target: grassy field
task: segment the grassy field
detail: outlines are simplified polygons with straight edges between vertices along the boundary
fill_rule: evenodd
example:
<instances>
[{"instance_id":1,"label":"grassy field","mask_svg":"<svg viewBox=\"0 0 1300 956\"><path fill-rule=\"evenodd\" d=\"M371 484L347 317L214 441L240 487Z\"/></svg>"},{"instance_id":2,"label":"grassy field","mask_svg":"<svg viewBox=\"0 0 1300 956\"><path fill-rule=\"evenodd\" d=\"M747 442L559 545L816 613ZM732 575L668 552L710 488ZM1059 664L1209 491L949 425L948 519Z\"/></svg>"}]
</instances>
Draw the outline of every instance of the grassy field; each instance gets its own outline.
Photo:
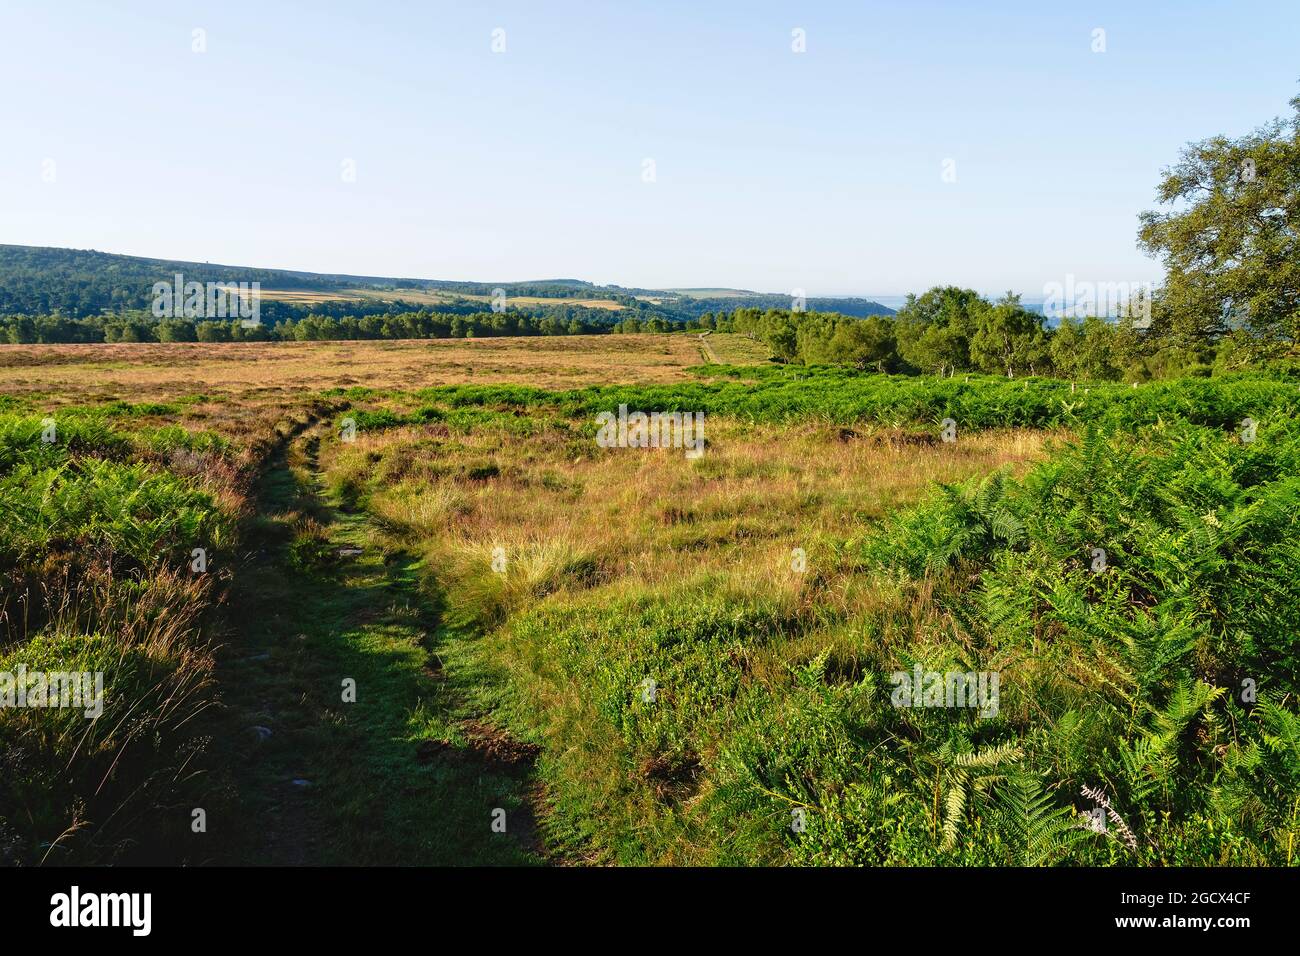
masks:
<instances>
[{"instance_id":1,"label":"grassy field","mask_svg":"<svg viewBox=\"0 0 1300 956\"><path fill-rule=\"evenodd\" d=\"M1300 828L1300 643L1300 424L1294 383L1249 376L1128 386L987 378L910 378L778 366L744 336L654 335L434 342L0 347L0 566L5 582L0 670L82 667L105 672L105 717L91 722L61 710L0 710L0 746L10 771L0 783L0 855L12 862L544 863L1296 865ZM623 406L647 412L704 412L704 451L602 445L597 416ZM997 675L996 694L975 707L929 697L929 675ZM927 675L915 701L899 699L898 676Z\"/></svg>"},{"instance_id":2,"label":"grassy field","mask_svg":"<svg viewBox=\"0 0 1300 956\"><path fill-rule=\"evenodd\" d=\"M682 382L690 378L687 369L701 361L698 337L683 335L602 335L377 342L344 342L0 346L0 394L35 396L59 405L86 396L162 399L198 394L266 396L357 385L385 388L412 388L472 382L510 383L559 388L602 383Z\"/></svg>"},{"instance_id":3,"label":"grassy field","mask_svg":"<svg viewBox=\"0 0 1300 956\"><path fill-rule=\"evenodd\" d=\"M714 333L700 337L705 360L737 366L759 365L768 362L771 353L766 345L739 334L719 334Z\"/></svg>"}]
</instances>

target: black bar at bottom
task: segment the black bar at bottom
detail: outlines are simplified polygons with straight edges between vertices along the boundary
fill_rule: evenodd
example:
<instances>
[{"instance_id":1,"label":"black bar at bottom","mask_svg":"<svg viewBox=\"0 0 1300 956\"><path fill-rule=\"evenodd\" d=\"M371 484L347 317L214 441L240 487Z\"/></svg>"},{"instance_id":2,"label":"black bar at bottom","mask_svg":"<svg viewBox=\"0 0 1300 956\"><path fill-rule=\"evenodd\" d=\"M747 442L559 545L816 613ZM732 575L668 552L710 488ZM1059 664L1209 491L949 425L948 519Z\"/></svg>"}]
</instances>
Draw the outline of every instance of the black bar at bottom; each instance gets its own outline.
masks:
<instances>
[{"instance_id":1,"label":"black bar at bottom","mask_svg":"<svg viewBox=\"0 0 1300 956\"><path fill-rule=\"evenodd\" d=\"M623 941L669 939L696 925L745 935L809 925L855 927L855 933L902 931L930 938L952 931L968 941L1012 936L1020 929L1046 929L1058 940L1201 934L1205 938L1228 941L1253 932L1277 933L1296 927L1300 871L1294 869L810 870L697 870L570 868L546 869L129 869L0 869L0 914L9 948L28 936L139 939L215 942L284 940L289 943L375 941L375 933L472 934L485 943L513 935L554 938L621 922L631 935ZM118 926L70 925L117 920Z\"/></svg>"}]
</instances>

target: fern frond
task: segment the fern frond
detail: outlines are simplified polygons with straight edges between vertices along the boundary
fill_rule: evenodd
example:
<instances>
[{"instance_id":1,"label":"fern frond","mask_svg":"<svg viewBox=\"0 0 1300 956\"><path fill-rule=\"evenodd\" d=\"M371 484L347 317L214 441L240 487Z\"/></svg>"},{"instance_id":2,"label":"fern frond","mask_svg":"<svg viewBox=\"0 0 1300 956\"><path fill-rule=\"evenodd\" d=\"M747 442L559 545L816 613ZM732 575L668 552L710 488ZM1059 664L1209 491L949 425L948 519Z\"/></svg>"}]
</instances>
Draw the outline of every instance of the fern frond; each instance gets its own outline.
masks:
<instances>
[{"instance_id":1,"label":"fern frond","mask_svg":"<svg viewBox=\"0 0 1300 956\"><path fill-rule=\"evenodd\" d=\"M1071 808L1054 806L1049 794L1043 790L1040 779L1028 770L1021 768L1008 776L995 793L996 821L1000 835L1012 850L1016 864L1023 866L1040 866L1052 864L1087 834L1078 825L1075 811Z\"/></svg>"}]
</instances>

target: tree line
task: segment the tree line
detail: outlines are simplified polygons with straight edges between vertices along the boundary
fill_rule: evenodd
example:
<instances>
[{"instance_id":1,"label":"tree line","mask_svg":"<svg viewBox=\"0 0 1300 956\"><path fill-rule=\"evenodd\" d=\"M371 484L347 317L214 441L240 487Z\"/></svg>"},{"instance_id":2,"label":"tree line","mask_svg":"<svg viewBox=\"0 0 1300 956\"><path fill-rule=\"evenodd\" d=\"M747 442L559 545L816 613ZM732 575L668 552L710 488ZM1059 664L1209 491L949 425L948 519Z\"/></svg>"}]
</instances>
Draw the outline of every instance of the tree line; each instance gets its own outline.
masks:
<instances>
[{"instance_id":1,"label":"tree line","mask_svg":"<svg viewBox=\"0 0 1300 956\"><path fill-rule=\"evenodd\" d=\"M919 296L911 294L896 315L861 319L830 313L741 308L728 313L706 314L688 328L744 334L767 345L777 361L807 364L845 364L880 372L947 375L973 371L1011 376L1055 376L1074 379L1139 381L1179 374L1210 374L1211 365L1170 365L1158 357L1158 338L1148 335L1130 315L1114 321L1095 316L1064 319L1057 328L1050 328L1042 315L1024 307L1012 292L992 303L973 290L938 286Z\"/></svg>"},{"instance_id":2,"label":"tree line","mask_svg":"<svg viewBox=\"0 0 1300 956\"><path fill-rule=\"evenodd\" d=\"M481 311L468 314L426 310L384 314L338 316L312 313L276 322L245 323L241 320L157 319L145 311L82 318L18 315L0 317L0 341L14 344L77 343L301 341L456 338L478 337L594 334L609 331L609 325L553 314L539 316L509 309L501 313Z\"/></svg>"}]
</instances>

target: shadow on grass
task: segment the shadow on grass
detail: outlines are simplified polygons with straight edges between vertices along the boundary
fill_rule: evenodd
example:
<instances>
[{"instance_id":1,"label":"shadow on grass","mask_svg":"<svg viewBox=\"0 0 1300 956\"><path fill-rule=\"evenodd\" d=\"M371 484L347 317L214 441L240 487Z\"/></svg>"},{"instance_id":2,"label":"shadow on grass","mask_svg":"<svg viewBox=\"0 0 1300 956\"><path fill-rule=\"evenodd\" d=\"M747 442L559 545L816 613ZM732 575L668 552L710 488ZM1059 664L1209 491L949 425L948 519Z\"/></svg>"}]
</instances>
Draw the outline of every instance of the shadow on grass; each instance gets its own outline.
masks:
<instances>
[{"instance_id":1,"label":"shadow on grass","mask_svg":"<svg viewBox=\"0 0 1300 956\"><path fill-rule=\"evenodd\" d=\"M236 833L220 863L286 865L528 865L542 862L528 792L534 754L466 718L463 693L448 680L427 646L438 622L417 598L419 562L409 555L380 552L365 517L324 502L315 473L315 439L310 437L272 459L260 488L257 523L249 538L254 551L238 572L230 603L237 633L219 663L239 810ZM291 568L288 549L306 519L327 544L317 568ZM354 685L354 702L343 699Z\"/></svg>"}]
</instances>

